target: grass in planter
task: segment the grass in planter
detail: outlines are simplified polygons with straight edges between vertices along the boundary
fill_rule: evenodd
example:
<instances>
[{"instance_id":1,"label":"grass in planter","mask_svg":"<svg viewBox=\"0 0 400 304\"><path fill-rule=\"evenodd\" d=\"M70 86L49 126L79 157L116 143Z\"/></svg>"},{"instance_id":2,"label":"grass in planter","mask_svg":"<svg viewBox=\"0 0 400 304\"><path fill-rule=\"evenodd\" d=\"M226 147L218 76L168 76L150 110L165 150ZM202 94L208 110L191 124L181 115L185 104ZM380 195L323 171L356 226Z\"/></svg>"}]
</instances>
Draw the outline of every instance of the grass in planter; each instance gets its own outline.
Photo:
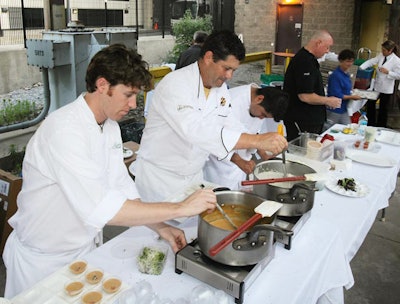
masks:
<instances>
[{"instance_id":1,"label":"grass in planter","mask_svg":"<svg viewBox=\"0 0 400 304\"><path fill-rule=\"evenodd\" d=\"M35 118L39 114L40 110L35 104L37 103L26 100L18 100L14 102L9 99L3 99L0 108L0 126L4 126L13 124L25 121L28 121Z\"/></svg>"},{"instance_id":2,"label":"grass in planter","mask_svg":"<svg viewBox=\"0 0 400 304\"><path fill-rule=\"evenodd\" d=\"M17 145L13 144L12 143L9 147L9 154L5 157L0 159L0 168L5 171L9 172L14 175L17 176L22 176L22 164L25 153L26 146L22 148L22 151Z\"/></svg>"}]
</instances>

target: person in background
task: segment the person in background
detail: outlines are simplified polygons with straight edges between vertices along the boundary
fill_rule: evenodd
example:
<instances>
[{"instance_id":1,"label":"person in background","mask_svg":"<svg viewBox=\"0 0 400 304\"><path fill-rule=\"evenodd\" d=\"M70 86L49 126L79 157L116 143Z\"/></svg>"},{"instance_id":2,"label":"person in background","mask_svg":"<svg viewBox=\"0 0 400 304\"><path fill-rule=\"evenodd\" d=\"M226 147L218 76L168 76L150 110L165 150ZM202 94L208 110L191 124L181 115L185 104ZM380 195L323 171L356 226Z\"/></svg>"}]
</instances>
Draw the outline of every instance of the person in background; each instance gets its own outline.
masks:
<instances>
[{"instance_id":1,"label":"person in background","mask_svg":"<svg viewBox=\"0 0 400 304\"><path fill-rule=\"evenodd\" d=\"M188 49L181 53L177 61L175 69L179 69L195 62L199 59L200 55L201 48L205 40L207 39L208 35L206 32L202 31L196 31L193 36L193 40L192 44Z\"/></svg>"},{"instance_id":2,"label":"person in background","mask_svg":"<svg viewBox=\"0 0 400 304\"><path fill-rule=\"evenodd\" d=\"M245 126L248 134L258 134L261 130L264 118L273 118L277 123L281 120L287 108L288 100L288 95L280 89L273 87L266 87L260 88L254 84L250 84L228 89L232 99L232 110L237 119ZM241 181L246 180L247 175L252 173L256 164L252 157L257 152L261 159L267 160L274 156L262 150L245 149L235 150L231 152L230 162L219 160L215 155L210 156L203 169L205 180L234 190L241 190Z\"/></svg>"},{"instance_id":3,"label":"person in background","mask_svg":"<svg viewBox=\"0 0 400 304\"><path fill-rule=\"evenodd\" d=\"M24 181L17 200L18 210L8 221L13 230L7 241L3 255L7 272L5 298L11 298L28 288L73 260L88 253L96 247L96 240L102 237L102 228L106 225L130 226L145 225L157 232L162 238L169 242L174 252L184 247L186 243L183 231L162 222L178 217L195 215L207 210L213 210L216 202L215 194L210 190L200 190L178 204L164 203L147 204L141 201L134 182L130 176L123 161L123 146L118 121L132 108L136 108L136 96L141 89L150 87L152 77L148 70L147 65L135 51L120 44L114 44L99 51L92 59L87 69L86 78L87 92L82 94L73 102L51 113L41 125L28 143L23 164Z\"/></svg>"},{"instance_id":4,"label":"person in background","mask_svg":"<svg viewBox=\"0 0 400 304\"><path fill-rule=\"evenodd\" d=\"M333 96L327 97L325 94L323 82L317 59L328 53L333 42L331 35L326 30L320 30L315 33L304 47L299 50L289 63L284 79L284 83L283 90L289 94L289 105L284 119L287 135L287 140L290 141L298 137L299 133L298 126L302 132L307 132L320 134L323 130L323 128L326 118L326 107L335 109L341 107L341 99Z\"/></svg>"},{"instance_id":5,"label":"person in background","mask_svg":"<svg viewBox=\"0 0 400 304\"><path fill-rule=\"evenodd\" d=\"M351 50L345 49L340 52L338 56L339 64L337 68L329 75L328 80L328 85L327 96L334 96L340 98L342 101L340 108L333 109L327 108L327 128L335 124L342 124L346 125L351 123L351 120L347 110L348 100L361 100L360 96L352 94L352 81L348 72L351 66L353 65L355 57L355 53Z\"/></svg>"},{"instance_id":6,"label":"person in background","mask_svg":"<svg viewBox=\"0 0 400 304\"><path fill-rule=\"evenodd\" d=\"M366 69L375 65L377 65L376 72L376 78L374 84L373 90L379 92L379 108L378 117L376 117L376 100L367 100L367 109L368 125L382 127L387 127L388 109L389 102L394 90L395 80L400 78L400 60L397 55L398 49L396 43L390 40L388 40L382 43L381 53L377 55L377 56L366 61L360 65L360 69Z\"/></svg>"},{"instance_id":7,"label":"person in background","mask_svg":"<svg viewBox=\"0 0 400 304\"><path fill-rule=\"evenodd\" d=\"M228 156L233 149L262 149L277 154L287 147L287 142L284 137L277 133L253 134L246 133L243 125L232 115L231 98L225 81L232 78L234 72L239 66L240 62L245 56L245 49L243 44L235 33L227 30L213 32L207 39L202 48L199 60L190 65L167 74L158 84L154 93L134 168L131 172L135 175L135 179L139 192L143 199L150 201L154 199L163 200L196 184L200 184L204 181L202 169L210 154L229 162Z\"/></svg>"}]
</instances>

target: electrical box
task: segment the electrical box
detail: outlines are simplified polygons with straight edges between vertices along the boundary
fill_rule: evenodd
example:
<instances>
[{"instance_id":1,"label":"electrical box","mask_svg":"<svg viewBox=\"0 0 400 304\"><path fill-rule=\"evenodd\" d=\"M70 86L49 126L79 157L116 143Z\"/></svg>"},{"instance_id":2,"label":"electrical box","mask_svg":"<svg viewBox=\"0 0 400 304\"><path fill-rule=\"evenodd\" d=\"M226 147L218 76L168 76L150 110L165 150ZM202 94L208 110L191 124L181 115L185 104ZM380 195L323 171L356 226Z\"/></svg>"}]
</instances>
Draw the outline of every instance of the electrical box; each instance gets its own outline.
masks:
<instances>
[{"instance_id":1,"label":"electrical box","mask_svg":"<svg viewBox=\"0 0 400 304\"><path fill-rule=\"evenodd\" d=\"M57 41L37 39L26 40L27 48L27 63L30 65L39 67L52 68L64 65L71 64L70 47L70 42L66 41Z\"/></svg>"},{"instance_id":2,"label":"electrical box","mask_svg":"<svg viewBox=\"0 0 400 304\"><path fill-rule=\"evenodd\" d=\"M137 39L135 30L129 29L107 28L109 29L95 31L78 26L62 30L54 31L43 31L43 39L29 39L26 41L27 49L27 59L28 65L42 68L42 73L46 74L49 83L50 97L50 104L49 113L73 101L82 93L86 90L86 84L85 80L86 70L92 57L100 50L109 45L117 43L121 43L131 48L137 49Z\"/></svg>"},{"instance_id":3,"label":"electrical box","mask_svg":"<svg viewBox=\"0 0 400 304\"><path fill-rule=\"evenodd\" d=\"M22 178L0 169L0 208L1 206L0 215L0 252L2 255L4 248L5 244L8 237L12 230L11 226L8 223L9 218L13 216L17 210L17 204L16 202L18 193L20 192L22 185Z\"/></svg>"}]
</instances>

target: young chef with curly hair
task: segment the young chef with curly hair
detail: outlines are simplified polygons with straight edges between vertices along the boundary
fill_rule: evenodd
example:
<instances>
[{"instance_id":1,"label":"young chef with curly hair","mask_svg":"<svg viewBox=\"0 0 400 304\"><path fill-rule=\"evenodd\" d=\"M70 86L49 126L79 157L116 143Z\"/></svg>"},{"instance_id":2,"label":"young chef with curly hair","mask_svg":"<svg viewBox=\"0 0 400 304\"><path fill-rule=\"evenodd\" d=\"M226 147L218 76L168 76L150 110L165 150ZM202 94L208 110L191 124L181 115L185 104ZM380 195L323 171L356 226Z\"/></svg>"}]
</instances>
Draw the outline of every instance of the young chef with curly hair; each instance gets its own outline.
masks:
<instances>
[{"instance_id":1,"label":"young chef with curly hair","mask_svg":"<svg viewBox=\"0 0 400 304\"><path fill-rule=\"evenodd\" d=\"M211 190L200 190L178 204L162 203L147 204L141 201L140 197L123 161L123 149L120 129L117 121L127 114L130 108L136 108L136 96L142 88L150 86L151 78L147 65L135 51L120 44L115 44L101 50L93 58L88 67L86 76L87 92L82 94L73 102L51 113L45 120L28 143L23 164L23 185L17 201L18 209L16 213L9 221L14 230L8 238L3 255L7 273L5 296L11 298L78 257L85 255L96 247L96 239L106 224L124 226L146 225L155 231L170 244L174 252L182 248L186 243L183 231L161 222L179 217L195 215L215 208L216 196Z\"/></svg>"}]
</instances>

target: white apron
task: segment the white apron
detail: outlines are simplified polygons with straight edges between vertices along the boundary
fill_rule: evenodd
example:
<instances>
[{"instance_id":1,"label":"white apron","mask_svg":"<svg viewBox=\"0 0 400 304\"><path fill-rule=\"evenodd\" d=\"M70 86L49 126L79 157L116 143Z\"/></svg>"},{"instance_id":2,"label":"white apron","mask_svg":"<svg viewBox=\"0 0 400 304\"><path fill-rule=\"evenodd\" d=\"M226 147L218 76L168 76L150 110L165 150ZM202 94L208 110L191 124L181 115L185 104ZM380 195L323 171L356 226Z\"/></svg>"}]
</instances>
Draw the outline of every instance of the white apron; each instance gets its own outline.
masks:
<instances>
[{"instance_id":1,"label":"white apron","mask_svg":"<svg viewBox=\"0 0 400 304\"><path fill-rule=\"evenodd\" d=\"M7 245L3 253L3 258L6 268L10 267L15 271L11 272L7 272L7 282L5 290L5 298L11 299L18 294L31 287L41 280L75 259L88 253L96 247L94 241L86 246L81 248L78 251L66 252L58 254L46 254L40 253L31 248L24 246L19 240L14 230L10 235L7 241Z\"/></svg>"}]
</instances>

